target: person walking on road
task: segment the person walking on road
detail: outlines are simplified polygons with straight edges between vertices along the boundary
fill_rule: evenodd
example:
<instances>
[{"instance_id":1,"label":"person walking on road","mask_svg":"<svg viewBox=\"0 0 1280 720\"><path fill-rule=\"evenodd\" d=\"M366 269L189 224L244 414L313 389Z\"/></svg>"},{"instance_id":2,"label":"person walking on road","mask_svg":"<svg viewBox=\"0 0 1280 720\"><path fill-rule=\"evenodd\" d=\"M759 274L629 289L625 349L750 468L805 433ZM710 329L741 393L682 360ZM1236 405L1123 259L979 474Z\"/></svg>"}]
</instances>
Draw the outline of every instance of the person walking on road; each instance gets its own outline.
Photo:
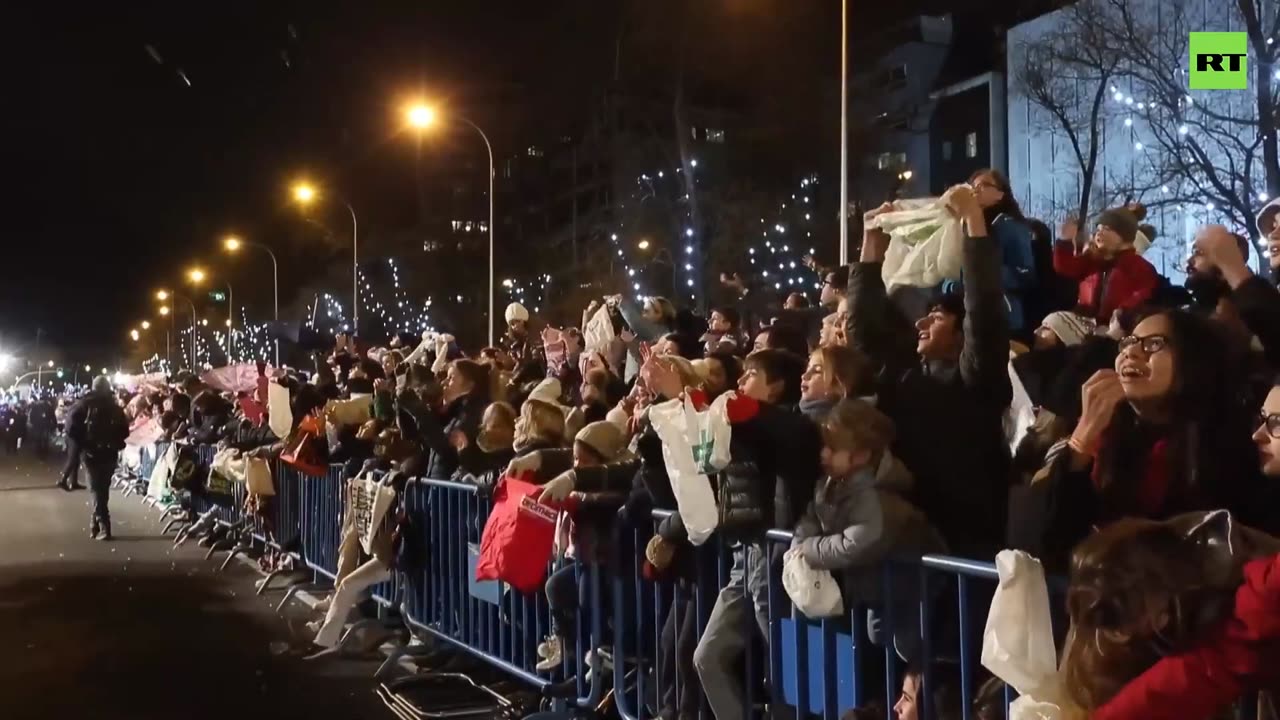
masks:
<instances>
[{"instance_id":1,"label":"person walking on road","mask_svg":"<svg viewBox=\"0 0 1280 720\"><path fill-rule=\"evenodd\" d=\"M128 421L115 399L109 379L103 375L94 379L91 392L76 405L71 412L67 433L69 440L80 450L89 479L89 485L93 498L93 510L90 533L91 537L101 540L111 540L110 517L108 507L111 478L117 464L118 452L124 448L129 432Z\"/></svg>"},{"instance_id":2,"label":"person walking on road","mask_svg":"<svg viewBox=\"0 0 1280 720\"><path fill-rule=\"evenodd\" d=\"M80 444L72 437L70 430L70 413L69 409L63 423L59 423L63 430L63 435L66 448L66 460L57 485L68 492L84 488L79 482L79 473L82 452Z\"/></svg>"}]
</instances>

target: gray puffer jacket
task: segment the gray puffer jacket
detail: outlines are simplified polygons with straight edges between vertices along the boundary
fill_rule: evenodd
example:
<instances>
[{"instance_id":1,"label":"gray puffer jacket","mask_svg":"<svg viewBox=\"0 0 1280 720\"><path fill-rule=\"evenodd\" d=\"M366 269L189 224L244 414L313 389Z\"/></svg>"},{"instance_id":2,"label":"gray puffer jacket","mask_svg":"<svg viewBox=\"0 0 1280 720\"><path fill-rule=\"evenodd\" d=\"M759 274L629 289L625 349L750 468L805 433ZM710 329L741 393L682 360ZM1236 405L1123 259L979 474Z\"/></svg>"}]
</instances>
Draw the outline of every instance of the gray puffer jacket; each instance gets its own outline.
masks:
<instances>
[{"instance_id":1,"label":"gray puffer jacket","mask_svg":"<svg viewBox=\"0 0 1280 720\"><path fill-rule=\"evenodd\" d=\"M946 544L922 513L905 498L912 485L911 475L899 461L886 452L874 472L867 468L845 479L824 478L819 482L812 502L796 529L793 543L812 567L831 571L840 581L847 608L860 604L879 604L882 600L882 563L889 558L917 558L922 554L946 552Z\"/></svg>"}]
</instances>

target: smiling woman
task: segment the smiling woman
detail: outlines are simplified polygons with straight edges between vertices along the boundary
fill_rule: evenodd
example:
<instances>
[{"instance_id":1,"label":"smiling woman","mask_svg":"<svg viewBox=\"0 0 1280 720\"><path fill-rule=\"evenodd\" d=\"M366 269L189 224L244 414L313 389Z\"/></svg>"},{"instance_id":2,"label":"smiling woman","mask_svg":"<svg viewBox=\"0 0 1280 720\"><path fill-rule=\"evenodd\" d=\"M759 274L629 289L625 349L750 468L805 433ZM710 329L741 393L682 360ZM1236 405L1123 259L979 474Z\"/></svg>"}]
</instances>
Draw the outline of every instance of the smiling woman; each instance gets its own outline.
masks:
<instances>
[{"instance_id":1,"label":"smiling woman","mask_svg":"<svg viewBox=\"0 0 1280 720\"><path fill-rule=\"evenodd\" d=\"M1245 522L1274 532L1269 510L1250 500L1262 487L1256 452L1245 446L1254 422L1244 400L1245 389L1217 328L1207 319L1183 311L1165 310L1144 316L1121 342L1113 370L1100 370L1082 386L1082 415L1069 440L1050 451L1046 469L1030 489L1031 501L1021 510L1040 517L1024 519L1039 530L1038 547L1025 547L1061 567L1072 547L1094 528L1127 517L1163 519L1182 512L1226 508Z\"/></svg>"}]
</instances>

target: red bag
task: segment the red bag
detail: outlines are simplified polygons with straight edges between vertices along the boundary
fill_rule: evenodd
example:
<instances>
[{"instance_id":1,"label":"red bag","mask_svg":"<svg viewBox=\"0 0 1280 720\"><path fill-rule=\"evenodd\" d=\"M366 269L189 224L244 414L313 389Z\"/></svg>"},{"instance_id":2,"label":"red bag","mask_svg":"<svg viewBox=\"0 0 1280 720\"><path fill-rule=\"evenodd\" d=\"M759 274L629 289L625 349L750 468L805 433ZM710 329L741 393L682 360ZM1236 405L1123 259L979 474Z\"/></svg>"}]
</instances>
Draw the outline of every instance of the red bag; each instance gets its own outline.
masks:
<instances>
[{"instance_id":1,"label":"red bag","mask_svg":"<svg viewBox=\"0 0 1280 720\"><path fill-rule=\"evenodd\" d=\"M280 456L281 461L307 475L319 477L327 475L328 467L326 455L327 447L319 422L312 416L307 415L284 441L284 447Z\"/></svg>"},{"instance_id":2,"label":"red bag","mask_svg":"<svg viewBox=\"0 0 1280 720\"><path fill-rule=\"evenodd\" d=\"M494 492L494 504L482 534L480 553L476 567L476 580L500 580L527 594L542 588L552 555L556 522L560 510L560 506L541 503L534 499L541 487L527 481L527 474L521 477L507 476L501 478Z\"/></svg>"}]
</instances>

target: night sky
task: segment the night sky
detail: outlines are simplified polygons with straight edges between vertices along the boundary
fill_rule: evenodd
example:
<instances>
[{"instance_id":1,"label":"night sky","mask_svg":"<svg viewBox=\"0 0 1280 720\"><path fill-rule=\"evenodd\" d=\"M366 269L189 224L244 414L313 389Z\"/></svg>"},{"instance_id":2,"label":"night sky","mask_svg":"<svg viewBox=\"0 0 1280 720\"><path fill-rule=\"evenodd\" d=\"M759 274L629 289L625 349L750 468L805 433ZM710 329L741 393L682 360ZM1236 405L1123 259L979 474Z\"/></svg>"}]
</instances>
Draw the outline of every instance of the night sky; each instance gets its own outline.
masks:
<instances>
[{"instance_id":1,"label":"night sky","mask_svg":"<svg viewBox=\"0 0 1280 720\"><path fill-rule=\"evenodd\" d=\"M626 80L661 87L670 70L676 31L686 21L692 42L687 61L700 87L736 100L764 126L837 111L823 104L838 70L838 0L571 0L528 2L417 2L34 3L7 16L4 60L5 274L0 283L0 351L29 352L39 326L54 355L71 362L109 360L127 344L127 329L152 313L155 288L179 283L181 270L198 260L233 278L254 315L268 310L270 272L260 256L229 260L218 252L217 239L231 230L281 249L283 304L295 301L288 289L343 254L345 240L326 241L287 204L286 184L301 171L339 187L374 224L393 225L416 200L410 186L414 152L397 134L397 107L418 93L444 99L492 130L497 152L578 122L619 59ZM855 58L868 31L926 5L851 2ZM430 162L447 162L484 149L463 137L442 139ZM833 137L817 152L836 153L839 138Z\"/></svg>"}]
</instances>

